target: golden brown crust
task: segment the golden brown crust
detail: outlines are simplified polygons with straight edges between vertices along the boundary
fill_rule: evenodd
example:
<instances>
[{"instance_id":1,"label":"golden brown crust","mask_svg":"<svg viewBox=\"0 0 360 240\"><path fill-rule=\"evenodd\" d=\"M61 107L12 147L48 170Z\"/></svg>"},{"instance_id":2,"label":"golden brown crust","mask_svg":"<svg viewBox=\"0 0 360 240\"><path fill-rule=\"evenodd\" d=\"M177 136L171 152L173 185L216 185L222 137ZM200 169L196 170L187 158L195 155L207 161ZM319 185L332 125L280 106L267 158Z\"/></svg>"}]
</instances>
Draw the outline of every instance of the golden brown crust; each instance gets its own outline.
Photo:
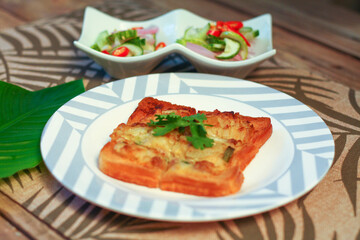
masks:
<instances>
[{"instance_id":1,"label":"golden brown crust","mask_svg":"<svg viewBox=\"0 0 360 240\"><path fill-rule=\"evenodd\" d=\"M145 186L155 188L159 187L159 183L162 173L166 167L165 160L161 161L161 157L157 156L152 157L149 162L142 163L138 161L136 161L138 157L134 154L138 150L135 145L127 145L127 149L124 151L126 155L119 154L119 152L115 151L115 147L116 143L114 141L110 141L105 145L101 151L99 161L99 167L102 172L111 177L127 182Z\"/></svg>"},{"instance_id":2,"label":"golden brown crust","mask_svg":"<svg viewBox=\"0 0 360 240\"><path fill-rule=\"evenodd\" d=\"M270 118L264 117L251 117L240 115L239 113L229 112L221 112L216 110L212 112L200 111L198 113L204 113L207 117L206 123L214 126L207 129L209 135L214 135L221 138L229 139L235 146L235 151L229 161L240 167L242 172L255 156L261 147L272 134L272 127Z\"/></svg>"},{"instance_id":3,"label":"golden brown crust","mask_svg":"<svg viewBox=\"0 0 360 240\"><path fill-rule=\"evenodd\" d=\"M155 119L155 115L163 114L167 114L173 112L174 112L178 115L183 116L188 116L196 114L196 110L194 108L190 107L173 104L168 102L159 100L151 97L145 97L139 102L138 106L133 113L129 118L127 124L138 123L146 123L150 121L150 119Z\"/></svg>"},{"instance_id":4,"label":"golden brown crust","mask_svg":"<svg viewBox=\"0 0 360 240\"><path fill-rule=\"evenodd\" d=\"M186 171L178 171L177 167L180 168L181 163L177 163L179 164L174 165L167 171L163 175L160 181L160 189L168 191L178 192L188 194L211 197L224 196L238 192L243 182L243 176L242 172L239 168L235 167L228 168L219 175L215 175L207 170L189 167Z\"/></svg>"},{"instance_id":5,"label":"golden brown crust","mask_svg":"<svg viewBox=\"0 0 360 240\"><path fill-rule=\"evenodd\" d=\"M111 142L106 144L100 153L100 170L112 177L128 182L150 187L157 187L164 190L203 196L225 196L239 191L243 181L243 171L271 135L272 131L272 126L269 118L256 118L243 116L237 113L216 111L211 112L199 111L207 116L206 123L214 126L206 127L209 137L217 140L212 148L201 150L195 149L187 142L185 137L174 131L162 137L152 137L152 129L145 124L157 114L167 114L174 112L179 115L184 116L196 114L196 109L189 107L177 105L148 97L143 99L128 120L127 124L120 124L111 135ZM227 148L232 150L230 158L225 161L223 156Z\"/></svg>"}]
</instances>

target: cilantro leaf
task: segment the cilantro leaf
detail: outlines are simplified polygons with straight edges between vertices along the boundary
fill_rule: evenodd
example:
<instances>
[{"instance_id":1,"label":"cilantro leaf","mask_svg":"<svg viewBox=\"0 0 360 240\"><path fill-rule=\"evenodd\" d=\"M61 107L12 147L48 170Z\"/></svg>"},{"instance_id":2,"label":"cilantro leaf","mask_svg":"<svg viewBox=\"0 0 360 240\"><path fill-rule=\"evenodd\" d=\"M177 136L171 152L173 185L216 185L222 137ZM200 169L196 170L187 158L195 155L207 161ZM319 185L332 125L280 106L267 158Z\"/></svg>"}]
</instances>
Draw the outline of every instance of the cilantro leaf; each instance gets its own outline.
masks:
<instances>
[{"instance_id":1,"label":"cilantro leaf","mask_svg":"<svg viewBox=\"0 0 360 240\"><path fill-rule=\"evenodd\" d=\"M212 147L213 145L214 140L206 137L187 137L187 140L192 143L192 144L195 148L203 150L206 147Z\"/></svg>"},{"instance_id":2,"label":"cilantro leaf","mask_svg":"<svg viewBox=\"0 0 360 240\"><path fill-rule=\"evenodd\" d=\"M205 126L200 125L192 124L194 125L190 125L190 129L192 136L188 136L187 139L190 143L191 142L194 147L198 149L202 149L202 150L206 147L212 147L213 145L214 140L206 137L207 132L206 131L204 127Z\"/></svg>"},{"instance_id":3,"label":"cilantro leaf","mask_svg":"<svg viewBox=\"0 0 360 240\"><path fill-rule=\"evenodd\" d=\"M192 143L193 146L198 149L202 149L202 150L206 147L212 147L214 141L206 136L207 132L204 126L212 126L202 122L207 119L205 114L197 114L189 116L182 117L173 113L166 115L156 115L156 121L150 120L148 126L156 127L153 130L153 136L163 136L177 128L182 135L185 131L185 127L190 127L191 136L187 136L187 140Z\"/></svg>"},{"instance_id":4,"label":"cilantro leaf","mask_svg":"<svg viewBox=\"0 0 360 240\"><path fill-rule=\"evenodd\" d=\"M187 122L182 119L181 116L174 114L176 113L172 113L168 115L156 115L157 119L156 117L157 122L156 122L152 120L148 124L148 126L158 126L153 130L154 132L153 136L161 136L166 134L180 127L184 127L188 126Z\"/></svg>"},{"instance_id":5,"label":"cilantro leaf","mask_svg":"<svg viewBox=\"0 0 360 240\"><path fill-rule=\"evenodd\" d=\"M198 114L200 113L197 114L188 116L184 116L183 119L191 122L192 121L196 121L201 123L205 120L207 119L205 114Z\"/></svg>"}]
</instances>

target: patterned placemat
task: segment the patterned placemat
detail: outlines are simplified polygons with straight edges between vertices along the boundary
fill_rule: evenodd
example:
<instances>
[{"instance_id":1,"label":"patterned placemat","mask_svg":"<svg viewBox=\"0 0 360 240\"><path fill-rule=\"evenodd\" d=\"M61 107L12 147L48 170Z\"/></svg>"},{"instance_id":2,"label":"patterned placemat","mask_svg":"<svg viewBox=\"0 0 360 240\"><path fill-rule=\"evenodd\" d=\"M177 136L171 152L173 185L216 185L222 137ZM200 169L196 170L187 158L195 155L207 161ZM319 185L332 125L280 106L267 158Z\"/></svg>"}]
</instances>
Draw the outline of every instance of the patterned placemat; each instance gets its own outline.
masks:
<instances>
[{"instance_id":1,"label":"patterned placemat","mask_svg":"<svg viewBox=\"0 0 360 240\"><path fill-rule=\"evenodd\" d=\"M287 93L312 108L328 125L334 137L336 149L334 163L328 174L311 192L287 205L272 211L241 219L206 223L175 223L152 221L121 215L93 205L75 196L54 179L43 164L33 169L22 171L11 177L0 180L0 190L21 204L33 214L66 237L77 239L210 239L354 239L360 237L360 210L358 185L359 181L360 135L360 92L303 70L284 68L274 57L250 74L246 79L257 82ZM72 45L73 40L78 39L81 30L83 10L41 21L11 29L0 32L0 79L33 90L37 90L81 78L88 89L113 80L104 70ZM148 19L163 13L165 9L155 9L146 0L108 1L96 8L122 19L137 20ZM175 54L167 57L153 72L195 72L194 67L181 56Z\"/></svg>"}]
</instances>

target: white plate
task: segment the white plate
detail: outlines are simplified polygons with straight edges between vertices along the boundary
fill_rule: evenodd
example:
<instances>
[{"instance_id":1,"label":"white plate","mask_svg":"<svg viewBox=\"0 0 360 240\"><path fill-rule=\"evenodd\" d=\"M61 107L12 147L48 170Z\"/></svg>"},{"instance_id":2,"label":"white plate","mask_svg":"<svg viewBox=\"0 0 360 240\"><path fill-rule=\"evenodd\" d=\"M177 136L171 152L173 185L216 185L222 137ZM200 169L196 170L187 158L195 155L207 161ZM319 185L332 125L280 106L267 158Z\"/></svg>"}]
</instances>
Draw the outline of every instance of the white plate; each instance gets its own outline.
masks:
<instances>
[{"instance_id":1,"label":"white plate","mask_svg":"<svg viewBox=\"0 0 360 240\"><path fill-rule=\"evenodd\" d=\"M92 89L74 98L57 110L45 126L41 141L41 150L45 164L57 180L75 194L95 204L111 210L129 215L145 218L170 221L208 221L229 219L247 216L273 209L289 202L311 190L324 176L332 164L334 153L334 141L328 128L319 116L305 105L288 95L263 85L249 81L216 75L187 73L164 73L129 78L112 82ZM244 172L245 178L243 186L237 194L224 197L213 198L201 197L152 189L115 180L103 174L98 168L98 154L103 145L110 139L109 135L118 124L126 121L141 99L146 96L151 96L174 103L191 106L201 110L210 110L233 111L253 117L266 116L271 118L273 126L273 134Z\"/></svg>"},{"instance_id":2,"label":"white plate","mask_svg":"<svg viewBox=\"0 0 360 240\"><path fill-rule=\"evenodd\" d=\"M172 53L178 53L186 57L200 73L201 72L232 76L243 78L254 69L262 62L276 54L276 50L272 46L272 23L270 14L266 14L244 21L244 25L252 27L259 30L260 34L254 41L251 48L249 50L250 58L243 61L222 61L208 58L197 53L177 43L176 39L181 38L188 27L202 27L206 24L215 21L203 18L183 9L177 9L169 12L156 18L144 21L127 21L115 18L97 10L91 7L87 7L85 11L83 25L81 35L78 41L74 41L74 45L85 53L96 62L104 68L107 73L115 78L120 79L132 76L142 75L150 73L165 57ZM112 32L116 29L118 30L141 26L145 28L152 25L159 26L159 32L157 35L157 41L166 43L168 46L155 52L139 56L124 58L116 57L102 53L89 48L95 41L99 33L104 30Z\"/></svg>"}]
</instances>

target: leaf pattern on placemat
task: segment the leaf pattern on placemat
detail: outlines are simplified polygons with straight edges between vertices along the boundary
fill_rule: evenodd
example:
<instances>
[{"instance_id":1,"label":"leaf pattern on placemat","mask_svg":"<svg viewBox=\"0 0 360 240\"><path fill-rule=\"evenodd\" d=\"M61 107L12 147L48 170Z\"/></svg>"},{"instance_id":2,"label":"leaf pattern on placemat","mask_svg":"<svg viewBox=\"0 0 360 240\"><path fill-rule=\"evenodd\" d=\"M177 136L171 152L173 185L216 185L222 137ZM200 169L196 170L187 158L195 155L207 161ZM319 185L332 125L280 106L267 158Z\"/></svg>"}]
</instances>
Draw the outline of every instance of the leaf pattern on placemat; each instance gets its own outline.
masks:
<instances>
[{"instance_id":1,"label":"leaf pattern on placemat","mask_svg":"<svg viewBox=\"0 0 360 240\"><path fill-rule=\"evenodd\" d=\"M272 211L240 219L203 224L197 223L191 224L171 223L145 220L112 212L98 207L75 196L54 180L43 164L36 168L22 171L10 177L0 180L0 190L19 200L26 209L68 237L74 239L165 239L176 234L182 239L183 233L207 226L209 230L201 237L206 238L209 234L218 239L308 239L317 238L317 233L322 226L318 226L313 215L317 207L321 211L337 211L341 208L330 198L330 204L325 205L316 201L318 191L326 191L330 194L336 194L352 213L351 223L355 224L359 209L357 196L359 179L360 139L360 107L357 92L323 78L304 71L282 67L275 57L250 74L247 79L266 85L286 93L306 104L322 117L331 130L335 141L336 151L333 165L339 168L338 172L333 167L326 177L312 192L289 204ZM28 25L6 30L0 33L0 80L14 83L31 90L37 90L84 77L88 89L113 80L102 68L73 46L71 42L80 36L83 9L66 15L38 21ZM144 0L106 1L97 9L119 18L133 20L143 20L157 16L164 12L160 9L156 9ZM174 54L169 56L153 70L154 73L163 72L195 72L194 68L184 57ZM339 235L339 230L330 229L329 237L336 239ZM44 185L34 184L41 179ZM333 224L337 220L326 219ZM360 230L354 238L359 238ZM342 112L346 108L351 110Z\"/></svg>"},{"instance_id":2,"label":"leaf pattern on placemat","mask_svg":"<svg viewBox=\"0 0 360 240\"><path fill-rule=\"evenodd\" d=\"M359 104L356 102L355 91L352 89L345 90L348 92L337 92L335 87L331 89L325 88L323 83L330 82L319 77L307 76L303 76L295 74L292 77L287 73L294 70L288 69L280 70L275 68L270 70L266 70L264 74L256 74L249 76L249 80L254 80L287 93L310 107L321 116L332 131L336 143L336 152L334 162L336 162L344 151L347 143L350 146L344 160L341 170L341 176L351 203L353 206L354 215L356 215L356 197L358 177L358 165L360 158L360 111ZM348 101L355 112L354 116L350 116L339 109L335 109L332 105L336 105L339 98L344 93L348 95ZM260 79L269 77L273 77L276 79L288 79L284 81L266 81ZM349 143L349 138L354 136L358 139ZM277 74L271 74L273 70ZM283 84L287 84L280 86L276 84ZM259 68L258 72L261 72Z\"/></svg>"}]
</instances>

